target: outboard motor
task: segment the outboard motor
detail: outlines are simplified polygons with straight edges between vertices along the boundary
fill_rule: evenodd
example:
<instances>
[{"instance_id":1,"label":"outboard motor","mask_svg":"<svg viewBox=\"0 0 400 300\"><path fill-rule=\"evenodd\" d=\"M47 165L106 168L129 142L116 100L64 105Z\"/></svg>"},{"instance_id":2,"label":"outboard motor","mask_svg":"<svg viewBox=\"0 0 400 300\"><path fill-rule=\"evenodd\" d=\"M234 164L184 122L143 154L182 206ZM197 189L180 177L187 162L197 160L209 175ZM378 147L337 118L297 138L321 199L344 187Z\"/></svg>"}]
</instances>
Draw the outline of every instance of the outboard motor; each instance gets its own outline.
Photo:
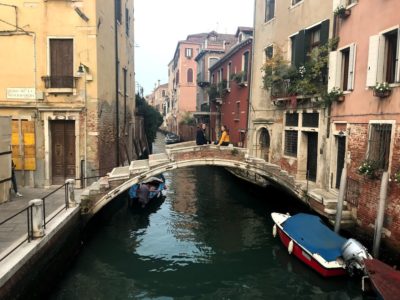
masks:
<instances>
[{"instance_id":1,"label":"outboard motor","mask_svg":"<svg viewBox=\"0 0 400 300\"><path fill-rule=\"evenodd\" d=\"M348 272L352 276L358 274L362 275L364 272L364 259L371 258L371 256L366 249L361 243L354 239L350 238L342 247L341 252L342 250L342 256L346 264Z\"/></svg>"}]
</instances>

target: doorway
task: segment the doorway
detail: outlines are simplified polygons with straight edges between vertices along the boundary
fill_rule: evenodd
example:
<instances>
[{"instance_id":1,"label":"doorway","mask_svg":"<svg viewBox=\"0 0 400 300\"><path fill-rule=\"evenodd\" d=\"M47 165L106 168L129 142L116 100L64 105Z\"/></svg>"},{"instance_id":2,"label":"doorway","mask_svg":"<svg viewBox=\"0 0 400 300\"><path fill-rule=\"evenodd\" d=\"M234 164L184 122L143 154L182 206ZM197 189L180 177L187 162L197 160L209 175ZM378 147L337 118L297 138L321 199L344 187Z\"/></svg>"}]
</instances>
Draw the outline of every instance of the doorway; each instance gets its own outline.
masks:
<instances>
[{"instance_id":1,"label":"doorway","mask_svg":"<svg viewBox=\"0 0 400 300\"><path fill-rule=\"evenodd\" d=\"M72 179L76 178L76 174L75 167L76 169L75 146L75 121L51 121L50 125L51 133L51 139L52 143L51 148L52 157L51 161L52 177L52 184L64 184L66 179Z\"/></svg>"},{"instance_id":2,"label":"doorway","mask_svg":"<svg viewBox=\"0 0 400 300\"><path fill-rule=\"evenodd\" d=\"M259 140L260 148L261 152L260 157L261 158L268 162L269 158L270 140L270 136L268 131L266 128L262 128L261 130L260 137L260 142Z\"/></svg>"},{"instance_id":3,"label":"doorway","mask_svg":"<svg viewBox=\"0 0 400 300\"><path fill-rule=\"evenodd\" d=\"M335 186L338 190L340 187L340 182L345 160L345 159L346 137L342 136L338 136L337 139L337 158L336 177L336 184Z\"/></svg>"},{"instance_id":4,"label":"doorway","mask_svg":"<svg viewBox=\"0 0 400 300\"><path fill-rule=\"evenodd\" d=\"M314 181L315 183L317 176L317 170L318 148L318 133L310 132L308 132L307 135L307 180Z\"/></svg>"}]
</instances>

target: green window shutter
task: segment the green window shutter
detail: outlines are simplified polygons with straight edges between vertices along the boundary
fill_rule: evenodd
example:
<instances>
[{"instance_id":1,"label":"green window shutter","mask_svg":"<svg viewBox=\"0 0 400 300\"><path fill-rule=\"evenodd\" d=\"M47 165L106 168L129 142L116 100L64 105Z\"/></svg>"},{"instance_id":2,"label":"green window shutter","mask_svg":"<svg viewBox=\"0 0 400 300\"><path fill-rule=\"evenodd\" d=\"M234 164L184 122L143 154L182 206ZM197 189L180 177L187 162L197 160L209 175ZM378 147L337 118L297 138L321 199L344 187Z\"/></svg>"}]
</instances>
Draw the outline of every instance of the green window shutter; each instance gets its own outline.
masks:
<instances>
[{"instance_id":1,"label":"green window shutter","mask_svg":"<svg viewBox=\"0 0 400 300\"><path fill-rule=\"evenodd\" d=\"M330 19L326 20L321 23L320 36L321 45L322 45L326 44L329 40L329 20Z\"/></svg>"},{"instance_id":2,"label":"green window shutter","mask_svg":"<svg viewBox=\"0 0 400 300\"><path fill-rule=\"evenodd\" d=\"M301 30L295 38L295 48L294 61L294 65L297 67L304 65L306 57L306 53L305 44L306 43L305 38L305 30Z\"/></svg>"}]
</instances>

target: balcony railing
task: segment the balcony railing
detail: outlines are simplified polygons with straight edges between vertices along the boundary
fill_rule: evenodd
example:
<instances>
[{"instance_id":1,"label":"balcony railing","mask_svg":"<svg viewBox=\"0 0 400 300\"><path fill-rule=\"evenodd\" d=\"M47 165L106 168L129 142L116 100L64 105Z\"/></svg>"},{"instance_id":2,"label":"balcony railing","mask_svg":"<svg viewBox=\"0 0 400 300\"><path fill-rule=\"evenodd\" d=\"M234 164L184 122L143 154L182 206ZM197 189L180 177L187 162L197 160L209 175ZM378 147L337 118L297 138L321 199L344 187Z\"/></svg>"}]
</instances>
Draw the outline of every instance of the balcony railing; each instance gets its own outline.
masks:
<instances>
[{"instance_id":1,"label":"balcony railing","mask_svg":"<svg viewBox=\"0 0 400 300\"><path fill-rule=\"evenodd\" d=\"M68 76L58 76L52 75L50 76L42 76L42 80L44 81L46 90L47 89L62 89L66 88L68 89L72 89L76 88L76 80L80 77Z\"/></svg>"}]
</instances>

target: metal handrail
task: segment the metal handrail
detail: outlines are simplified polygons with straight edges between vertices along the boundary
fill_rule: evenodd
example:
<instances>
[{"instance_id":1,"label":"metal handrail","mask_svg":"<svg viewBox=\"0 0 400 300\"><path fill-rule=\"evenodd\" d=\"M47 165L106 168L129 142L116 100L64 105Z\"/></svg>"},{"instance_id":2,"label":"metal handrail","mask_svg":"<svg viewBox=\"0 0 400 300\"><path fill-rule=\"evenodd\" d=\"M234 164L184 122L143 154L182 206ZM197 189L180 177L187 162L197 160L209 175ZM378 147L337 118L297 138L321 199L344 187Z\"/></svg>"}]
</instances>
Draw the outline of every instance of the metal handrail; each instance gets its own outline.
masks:
<instances>
[{"instance_id":1,"label":"metal handrail","mask_svg":"<svg viewBox=\"0 0 400 300\"><path fill-rule=\"evenodd\" d=\"M0 258L0 262L4 260L7 257L14 251L27 241L30 242L33 238L33 234L32 213L32 206L34 205L28 205L28 206L4 220L0 222L0 226L1 226L26 211L27 219L27 237L2 257Z\"/></svg>"},{"instance_id":2,"label":"metal handrail","mask_svg":"<svg viewBox=\"0 0 400 300\"><path fill-rule=\"evenodd\" d=\"M68 187L69 183L65 183L57 188L41 198L43 205L43 224L44 228L59 214L65 209L66 211L69 207L69 192ZM15 218L26 211L27 221L27 237L10 250L4 256L0 258L0 262L2 261L23 244L27 241L30 242L33 240L33 223L32 219L33 211L33 205L29 205L15 213L6 219L0 222L0 226ZM62 208L57 211L55 211L54 215L50 218L46 220L46 200L51 196L58 191L63 188L65 189L65 204ZM84 178L73 179L77 181L79 180L91 179L103 177L104 176L93 176Z\"/></svg>"}]
</instances>

